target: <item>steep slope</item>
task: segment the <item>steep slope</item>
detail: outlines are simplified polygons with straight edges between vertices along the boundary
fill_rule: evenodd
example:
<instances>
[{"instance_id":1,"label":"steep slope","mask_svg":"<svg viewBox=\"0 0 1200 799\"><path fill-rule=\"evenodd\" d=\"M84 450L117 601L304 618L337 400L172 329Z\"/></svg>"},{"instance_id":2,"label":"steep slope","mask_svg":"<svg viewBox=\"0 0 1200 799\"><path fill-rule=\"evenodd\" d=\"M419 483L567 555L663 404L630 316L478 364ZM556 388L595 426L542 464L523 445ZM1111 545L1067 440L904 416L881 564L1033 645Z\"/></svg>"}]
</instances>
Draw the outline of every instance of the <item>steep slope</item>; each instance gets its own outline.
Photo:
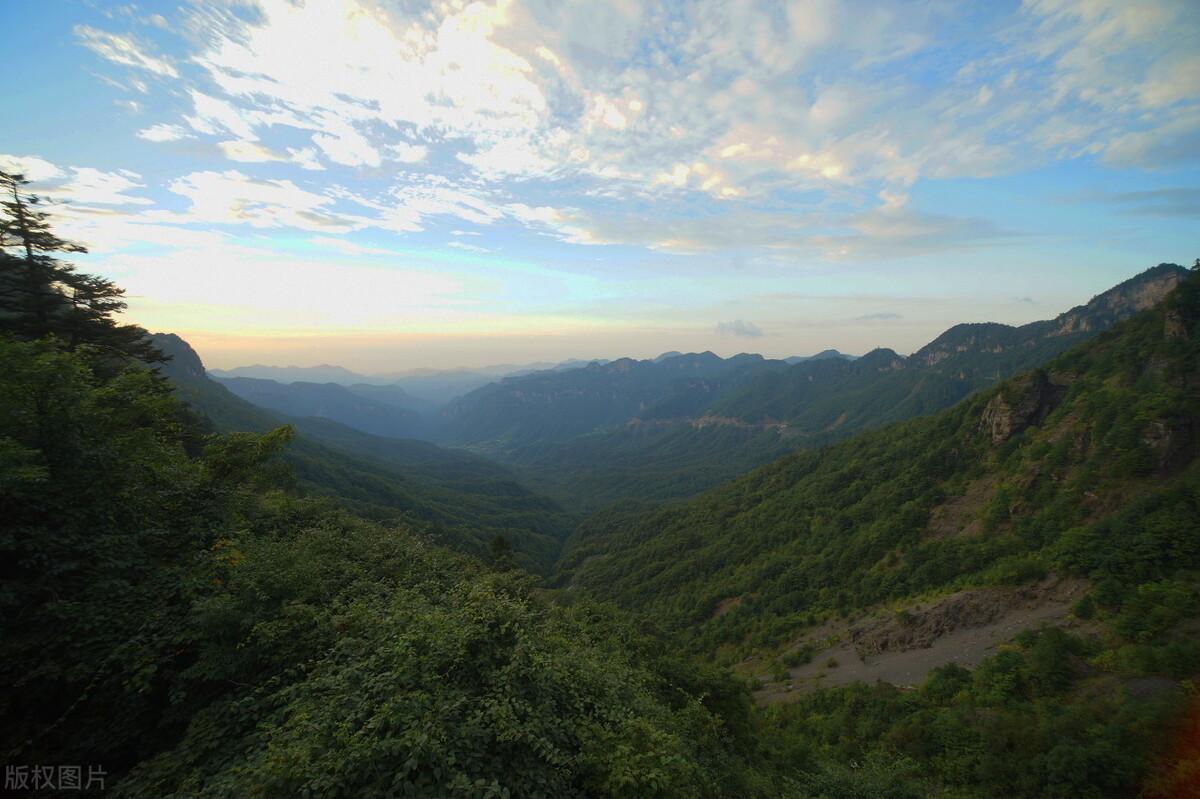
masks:
<instances>
[{"instance_id":1,"label":"steep slope","mask_svg":"<svg viewBox=\"0 0 1200 799\"><path fill-rule=\"evenodd\" d=\"M1200 328L1200 276L1191 276L1158 307L1139 314L1033 372L1021 375L948 411L789 456L681 507L638 518L616 515L595 520L572 540L560 565L560 581L578 592L609 598L654 616L702 653L780 647L829 615L974 585L1029 582L1052 570L1086 576L1112 595L1200 566Z\"/></svg>"},{"instance_id":2,"label":"steep slope","mask_svg":"<svg viewBox=\"0 0 1200 799\"><path fill-rule=\"evenodd\" d=\"M389 437L411 437L421 434L424 424L421 414L412 408L411 398L407 408L402 404L409 395L396 387L377 387L361 384L358 389L331 382L321 383L298 381L283 384L274 380L245 377L215 378L234 394L258 406L292 416L325 418L374 435ZM374 392L375 396L387 399L380 401L368 395L375 389L383 389Z\"/></svg>"},{"instance_id":3,"label":"steep slope","mask_svg":"<svg viewBox=\"0 0 1200 799\"><path fill-rule=\"evenodd\" d=\"M446 543L474 555L486 555L494 537L501 534L510 542L519 563L535 572L543 572L550 566L569 527L569 519L555 503L522 487L506 469L477 456L443 449L421 441L378 438L328 420L311 417L290 417L264 410L239 398L222 385L208 378L198 355L184 340L172 334L156 334L152 340L173 359L162 370L175 386L179 396L221 431L265 432L287 422L299 432L285 456L304 488L340 498L358 513L383 520L400 515L417 522Z\"/></svg>"}]
</instances>

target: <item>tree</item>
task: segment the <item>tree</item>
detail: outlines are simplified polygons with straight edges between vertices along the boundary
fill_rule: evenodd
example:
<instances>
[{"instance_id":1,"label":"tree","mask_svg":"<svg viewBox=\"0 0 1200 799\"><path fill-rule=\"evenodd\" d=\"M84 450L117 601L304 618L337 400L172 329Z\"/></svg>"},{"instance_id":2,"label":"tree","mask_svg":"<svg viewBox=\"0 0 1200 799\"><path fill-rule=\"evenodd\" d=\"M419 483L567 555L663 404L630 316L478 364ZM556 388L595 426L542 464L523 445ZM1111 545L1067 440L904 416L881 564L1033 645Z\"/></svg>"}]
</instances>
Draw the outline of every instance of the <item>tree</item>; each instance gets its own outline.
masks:
<instances>
[{"instance_id":1,"label":"tree","mask_svg":"<svg viewBox=\"0 0 1200 799\"><path fill-rule=\"evenodd\" d=\"M147 362L160 362L166 359L149 341L145 330L137 326L118 324L112 317L125 309L124 290L98 276L77 272L74 266L55 257L54 253L86 253L85 246L59 238L51 229L48 212L41 210L42 198L24 191L29 182L23 175L0 171L0 189L6 198L0 201L0 329L26 341L56 334L72 349L88 344L123 360L135 359Z\"/></svg>"}]
</instances>

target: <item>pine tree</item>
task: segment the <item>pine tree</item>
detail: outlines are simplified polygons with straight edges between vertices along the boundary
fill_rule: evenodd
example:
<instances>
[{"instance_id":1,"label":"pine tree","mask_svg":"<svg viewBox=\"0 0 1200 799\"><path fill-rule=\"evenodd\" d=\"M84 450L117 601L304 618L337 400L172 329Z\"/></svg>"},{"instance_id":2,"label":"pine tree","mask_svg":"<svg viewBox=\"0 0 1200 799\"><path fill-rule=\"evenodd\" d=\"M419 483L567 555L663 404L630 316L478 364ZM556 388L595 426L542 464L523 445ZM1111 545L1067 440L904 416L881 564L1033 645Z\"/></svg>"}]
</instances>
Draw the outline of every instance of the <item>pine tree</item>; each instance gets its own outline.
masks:
<instances>
[{"instance_id":1,"label":"pine tree","mask_svg":"<svg viewBox=\"0 0 1200 799\"><path fill-rule=\"evenodd\" d=\"M56 334L72 349L87 344L123 358L133 358L149 362L161 362L165 357L150 344L145 331L138 326L118 324L112 317L125 309L124 290L107 280L96 276L77 272L74 266L55 257L55 253L86 253L85 246L59 238L51 229L48 212L41 210L42 198L24 191L29 182L23 175L0 171L0 191L5 199L0 200L0 330L24 339L34 339Z\"/></svg>"}]
</instances>

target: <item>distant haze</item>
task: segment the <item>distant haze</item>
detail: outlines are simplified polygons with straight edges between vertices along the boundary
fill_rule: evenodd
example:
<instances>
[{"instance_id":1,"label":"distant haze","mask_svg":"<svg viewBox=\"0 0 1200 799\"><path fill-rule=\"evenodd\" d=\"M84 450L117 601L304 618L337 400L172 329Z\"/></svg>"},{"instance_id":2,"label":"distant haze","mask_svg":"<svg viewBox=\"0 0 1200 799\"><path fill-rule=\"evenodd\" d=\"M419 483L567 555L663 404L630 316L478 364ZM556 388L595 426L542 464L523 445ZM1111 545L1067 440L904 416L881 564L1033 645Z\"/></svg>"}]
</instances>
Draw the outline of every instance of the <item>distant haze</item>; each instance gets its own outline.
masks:
<instances>
[{"instance_id":1,"label":"distant haze","mask_svg":"<svg viewBox=\"0 0 1200 799\"><path fill-rule=\"evenodd\" d=\"M552 364L571 359L653 358L665 352L713 352L724 357L747 351L774 358L812 355L829 348L856 355L881 346L907 353L919 348L951 325L963 321L996 321L1017 325L1054 316L1108 288L1111 282L1043 303L956 304L951 300L914 302L927 313L923 319L905 318L883 322L836 318L817 307L811 320L783 323L757 339L716 335L710 330L659 327L629 330L602 329L591 332L565 332L557 335L413 336L380 334L289 336L245 336L216 334L199 330L176 330L194 345L211 368L225 369L256 364L309 367L331 364L366 375L382 375L424 369L480 369L502 365ZM830 300L827 309L838 305Z\"/></svg>"}]
</instances>

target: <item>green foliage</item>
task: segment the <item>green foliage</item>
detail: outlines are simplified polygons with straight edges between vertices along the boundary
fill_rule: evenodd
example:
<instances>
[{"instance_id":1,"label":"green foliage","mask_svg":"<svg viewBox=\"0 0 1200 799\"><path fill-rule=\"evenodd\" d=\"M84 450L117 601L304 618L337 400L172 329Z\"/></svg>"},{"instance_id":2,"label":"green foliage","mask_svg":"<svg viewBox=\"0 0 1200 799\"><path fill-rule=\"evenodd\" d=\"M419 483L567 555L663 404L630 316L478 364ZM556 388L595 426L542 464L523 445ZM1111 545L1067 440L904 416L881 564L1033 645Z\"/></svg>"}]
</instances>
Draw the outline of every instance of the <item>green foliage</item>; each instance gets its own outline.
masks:
<instances>
[{"instance_id":1,"label":"green foliage","mask_svg":"<svg viewBox=\"0 0 1200 799\"><path fill-rule=\"evenodd\" d=\"M584 603L568 609L546 605L523 572L489 570L473 559L438 548L415 531L358 519L328 501L295 495L274 464L292 435L291 429L210 437L191 454L187 443L198 435L165 384L146 371L130 369L109 377L84 350L68 351L60 343L0 341L0 453L7 467L0 488L0 560L4 578L0 601L0 711L3 748L10 762L102 762L120 796L744 796L761 794L750 766L755 750L748 695L731 677L665 654L670 649L632 629L609 609Z\"/></svg>"},{"instance_id":2,"label":"green foliage","mask_svg":"<svg viewBox=\"0 0 1200 799\"><path fill-rule=\"evenodd\" d=\"M170 380L178 396L209 420L218 431L263 433L286 423L298 433L283 455L301 489L335 498L356 514L387 523L398 521L421 528L441 543L485 559L494 536L502 535L511 543L516 564L538 574L548 571L569 528L567 516L555 503L520 486L508 470L472 454L443 449L426 442L377 437L325 419L285 417L251 405L206 376L202 362L189 345L177 336L156 335L153 340L172 359L161 371Z\"/></svg>"},{"instance_id":3,"label":"green foliage","mask_svg":"<svg viewBox=\"0 0 1200 799\"><path fill-rule=\"evenodd\" d=\"M561 582L655 616L699 654L733 646L734 657L750 648L774 649L794 638L813 613L848 613L880 603L971 584L1024 584L1057 570L1115 582L1118 589L1200 566L1200 539L1195 534L1195 519L1200 517L1200 464L1196 460L1200 407L1193 376L1200 372L1199 340L1170 333L1200 316L1197 279L1190 279L1156 309L1134 317L1046 365L1044 372L1017 379L937 415L903 423L824 448L796 453L684 505L637 517L612 514L597 529L583 528L569 543L560 564ZM936 512L952 503L963 505L975 517L975 535L944 528ZM1006 440L993 442L988 414L1018 414L1027 413ZM715 610L728 597L744 598L727 613Z\"/></svg>"},{"instance_id":4,"label":"green foliage","mask_svg":"<svg viewBox=\"0 0 1200 799\"><path fill-rule=\"evenodd\" d=\"M1081 797L1122 797L1135 795L1153 759L1161 750L1179 709L1180 691L1177 687L1154 696L1139 696L1114 684L1110 677L1088 678L1077 655L1089 651L1090 644L1055 630L1023 636L1019 645L1002 651L972 672L953 664L935 670L917 691L907 692L886 686L828 689L770 709L766 718L775 752L803 751L824 766L815 769L805 786L830 796Z\"/></svg>"},{"instance_id":5,"label":"green foliage","mask_svg":"<svg viewBox=\"0 0 1200 799\"><path fill-rule=\"evenodd\" d=\"M176 388L130 360L108 335L120 290L59 265L48 253L67 250L7 175L13 197L0 230L4 266L7 335L0 336L0 741L8 763L104 763L117 796L815 797L1079 797L1168 796L1195 774L1195 751L1161 753L1172 725L1189 735L1199 716L1180 714L1200 662L1194 622L1200 613L1200 466L1197 462L1200 279L1190 279L1163 304L1032 373L938 415L786 458L682 507L600 513L575 536L558 579L570 589L555 596L518 567L553 554L561 512L482 460L304 418L285 425L212 383L186 344L168 370ZM687 654L765 650L778 678L814 657L817 645L789 646L798 630L877 604L974 584L1030 582L1053 568L1091 579L1092 590L1074 609L1095 635L1026 630L973 670L943 665L914 691L881 684L820 690L760 713L731 673ZM615 384L660 392L647 417L696 411L714 388L709 379L672 381L619 362L615 370L588 372L580 402L593 411ZM1010 334L999 326L969 326L939 344L954 348L964 335L987 344ZM912 391L908 411L952 392ZM636 615L593 601L602 593L638 610ZM444 540L490 561L440 547ZM175 391L208 416L186 411Z\"/></svg>"}]
</instances>

